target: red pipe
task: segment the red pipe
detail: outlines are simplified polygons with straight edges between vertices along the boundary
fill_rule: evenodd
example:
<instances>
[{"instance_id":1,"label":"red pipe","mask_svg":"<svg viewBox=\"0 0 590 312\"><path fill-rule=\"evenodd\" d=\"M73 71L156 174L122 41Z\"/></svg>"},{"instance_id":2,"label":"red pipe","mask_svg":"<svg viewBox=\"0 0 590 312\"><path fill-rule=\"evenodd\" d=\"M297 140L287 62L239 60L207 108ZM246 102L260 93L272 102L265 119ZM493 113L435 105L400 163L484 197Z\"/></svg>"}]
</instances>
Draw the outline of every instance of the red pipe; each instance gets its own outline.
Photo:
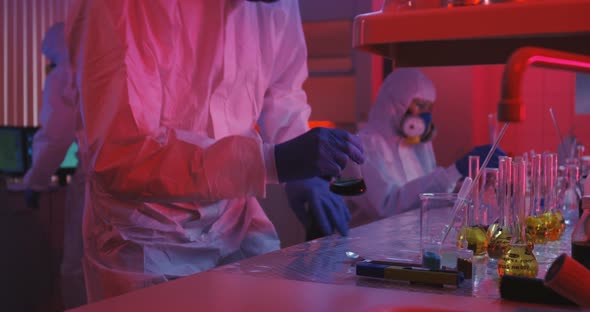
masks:
<instances>
[{"instance_id":1,"label":"red pipe","mask_svg":"<svg viewBox=\"0 0 590 312\"><path fill-rule=\"evenodd\" d=\"M524 74L527 68L531 66L535 66L573 71L590 73L590 56L533 47L524 47L515 51L510 57L504 71L502 85L502 96L498 108L498 120L506 122L517 122L525 120L525 106L522 100L522 85Z\"/></svg>"}]
</instances>

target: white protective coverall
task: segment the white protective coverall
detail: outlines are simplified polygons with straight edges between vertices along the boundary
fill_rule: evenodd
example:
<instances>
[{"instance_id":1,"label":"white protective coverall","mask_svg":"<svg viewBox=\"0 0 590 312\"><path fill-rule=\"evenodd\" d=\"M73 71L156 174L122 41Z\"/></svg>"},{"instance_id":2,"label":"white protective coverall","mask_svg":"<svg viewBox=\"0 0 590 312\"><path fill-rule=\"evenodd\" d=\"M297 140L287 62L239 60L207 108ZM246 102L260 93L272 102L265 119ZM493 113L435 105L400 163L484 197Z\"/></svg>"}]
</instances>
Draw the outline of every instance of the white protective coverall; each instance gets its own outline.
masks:
<instances>
[{"instance_id":1,"label":"white protective coverall","mask_svg":"<svg viewBox=\"0 0 590 312\"><path fill-rule=\"evenodd\" d=\"M406 143L400 133L402 119L414 99L420 99L434 102L436 98L436 91L432 81L419 70L411 68L399 68L390 73L382 84L375 103L371 109L367 125L357 133L363 143L366 160L361 167L367 190L363 195L348 198L352 216L351 226L360 225L419 207L421 203L418 194L426 192L448 192L461 176L454 164L447 168L437 167L431 141L415 144Z\"/></svg>"},{"instance_id":2,"label":"white protective coverall","mask_svg":"<svg viewBox=\"0 0 590 312\"><path fill-rule=\"evenodd\" d=\"M59 23L52 26L47 32L42 42L42 52L56 67L52 69L46 78L45 85L43 90L41 111L39 117L40 128L35 134L33 141L32 158L32 166L27 172L23 181L24 185L30 189L37 191L48 190L52 176L57 171L76 135L77 108L75 104L75 91L72 86L73 74L69 64L63 23ZM84 170L77 170L67 187L64 214L64 247L61 268L62 294L65 308L70 308L82 305L86 302L86 294L82 266L83 245L82 236L82 218L84 206L85 180Z\"/></svg>"},{"instance_id":3,"label":"white protective coverall","mask_svg":"<svg viewBox=\"0 0 590 312\"><path fill-rule=\"evenodd\" d=\"M307 76L306 50L297 0L284 0L271 4L229 0L204 1L186 0L83 0L74 5L67 33L80 99L83 128L79 133L80 149L88 152L89 182L84 226L85 258L84 265L90 302L205 270L238 259L279 249L278 235L254 196L265 196L265 184L277 182L274 154L274 144L291 139L307 131L310 111L302 85Z\"/></svg>"}]
</instances>

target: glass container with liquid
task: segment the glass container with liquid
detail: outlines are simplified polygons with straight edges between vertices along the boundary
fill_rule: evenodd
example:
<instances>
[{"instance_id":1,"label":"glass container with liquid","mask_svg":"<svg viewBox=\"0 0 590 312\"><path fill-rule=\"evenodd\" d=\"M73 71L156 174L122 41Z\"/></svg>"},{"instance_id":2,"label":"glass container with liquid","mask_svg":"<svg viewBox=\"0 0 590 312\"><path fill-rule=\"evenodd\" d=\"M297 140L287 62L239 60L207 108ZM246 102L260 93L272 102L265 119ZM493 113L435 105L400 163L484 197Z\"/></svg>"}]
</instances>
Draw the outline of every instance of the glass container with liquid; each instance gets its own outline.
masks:
<instances>
[{"instance_id":1,"label":"glass container with liquid","mask_svg":"<svg viewBox=\"0 0 590 312\"><path fill-rule=\"evenodd\" d=\"M574 225L579 217L579 204L581 200L581 191L578 184L579 178L579 167L575 164L567 164L565 167L565 173L563 186L560 192L559 198L561 199L560 204L564 219L566 225Z\"/></svg>"},{"instance_id":2,"label":"glass container with liquid","mask_svg":"<svg viewBox=\"0 0 590 312\"><path fill-rule=\"evenodd\" d=\"M482 186L480 190L480 215L485 225L490 225L500 221L500 207L498 204L498 175L499 173L497 168L485 168L483 173Z\"/></svg>"},{"instance_id":3,"label":"glass container with liquid","mask_svg":"<svg viewBox=\"0 0 590 312\"><path fill-rule=\"evenodd\" d=\"M467 222L461 230L457 238L457 247L467 247L468 249L473 251L474 256L482 256L486 255L488 246L487 227L483 219L480 208L479 187L479 181L473 181L471 195L473 199L472 205L468 205L466 210L467 214L466 218ZM479 167L479 156L469 156L469 177L473 179L478 175ZM468 246L462 246L466 240Z\"/></svg>"},{"instance_id":4,"label":"glass container with liquid","mask_svg":"<svg viewBox=\"0 0 590 312\"><path fill-rule=\"evenodd\" d=\"M351 160L348 160L346 166L339 177L333 178L330 183L330 188L331 192L339 195L348 196L354 196L363 194L367 189L362 173L360 165Z\"/></svg>"},{"instance_id":5,"label":"glass container with liquid","mask_svg":"<svg viewBox=\"0 0 590 312\"><path fill-rule=\"evenodd\" d=\"M549 230L548 226L550 222L544 214L542 202L543 179L542 172L542 159L540 154L534 154L531 158L531 162L530 191L529 195L530 215L527 217L526 222L527 227L526 229L528 237L534 244L544 244L547 242L549 235Z\"/></svg>"},{"instance_id":6,"label":"glass container with liquid","mask_svg":"<svg viewBox=\"0 0 590 312\"><path fill-rule=\"evenodd\" d=\"M500 259L505 252L511 240L512 236L510 228L512 224L511 217L512 217L511 208L511 190L512 158L503 156L499 160L498 177L497 198L500 214L497 222L491 223L488 227L487 233L488 241L488 249L487 247L488 256L492 259Z\"/></svg>"},{"instance_id":7,"label":"glass container with liquid","mask_svg":"<svg viewBox=\"0 0 590 312\"><path fill-rule=\"evenodd\" d=\"M542 200L544 212L544 216L548 225L548 241L557 241L561 236L565 228L565 221L562 213L558 206L559 201L558 192L558 185L557 181L558 173L558 157L556 153L544 153L543 155L544 185L543 200Z\"/></svg>"},{"instance_id":8,"label":"glass container with liquid","mask_svg":"<svg viewBox=\"0 0 590 312\"><path fill-rule=\"evenodd\" d=\"M516 159L513 163L513 188L514 192L513 209L513 234L510 244L503 255L498 261L498 272L500 276L507 275L536 278L538 271L538 263L531 247L527 240L526 229L526 162L522 159Z\"/></svg>"}]
</instances>

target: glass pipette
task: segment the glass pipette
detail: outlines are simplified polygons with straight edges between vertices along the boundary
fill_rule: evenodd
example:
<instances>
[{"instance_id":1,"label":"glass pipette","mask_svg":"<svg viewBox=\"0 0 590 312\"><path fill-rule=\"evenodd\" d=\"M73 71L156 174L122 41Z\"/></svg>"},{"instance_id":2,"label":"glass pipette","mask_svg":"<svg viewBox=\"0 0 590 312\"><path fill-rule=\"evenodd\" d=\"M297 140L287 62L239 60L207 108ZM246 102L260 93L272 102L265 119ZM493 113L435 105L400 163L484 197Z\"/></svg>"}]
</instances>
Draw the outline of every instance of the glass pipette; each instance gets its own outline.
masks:
<instances>
[{"instance_id":1,"label":"glass pipette","mask_svg":"<svg viewBox=\"0 0 590 312\"><path fill-rule=\"evenodd\" d=\"M458 213L471 196L471 192L474 185L478 186L478 182L481 176L481 174L485 171L482 169L486 168L499 143L503 137L508 126L510 122L505 122L497 137L480 168L479 172L473 180L468 186L464 197L458 196L457 202L454 207L452 213L452 217L451 222L448 226L444 228L444 233L442 238L441 243L445 242L452 226L454 223Z\"/></svg>"}]
</instances>

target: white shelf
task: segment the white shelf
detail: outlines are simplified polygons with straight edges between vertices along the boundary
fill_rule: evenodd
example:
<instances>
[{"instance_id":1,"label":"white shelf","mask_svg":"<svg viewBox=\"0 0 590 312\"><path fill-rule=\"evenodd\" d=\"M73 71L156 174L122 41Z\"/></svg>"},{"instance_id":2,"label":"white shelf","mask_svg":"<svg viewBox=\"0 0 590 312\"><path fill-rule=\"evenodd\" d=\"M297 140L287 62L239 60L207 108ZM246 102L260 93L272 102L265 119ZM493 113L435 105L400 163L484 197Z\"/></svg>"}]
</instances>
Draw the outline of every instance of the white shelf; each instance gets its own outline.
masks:
<instances>
[{"instance_id":1,"label":"white shelf","mask_svg":"<svg viewBox=\"0 0 590 312\"><path fill-rule=\"evenodd\" d=\"M524 46L534 46L590 55L590 0L546 0L540 1L519 2L452 8L440 8L405 11L393 11L377 12L356 16L353 27L353 47L394 59L396 66L444 66L506 63L509 56L514 50Z\"/></svg>"}]
</instances>

